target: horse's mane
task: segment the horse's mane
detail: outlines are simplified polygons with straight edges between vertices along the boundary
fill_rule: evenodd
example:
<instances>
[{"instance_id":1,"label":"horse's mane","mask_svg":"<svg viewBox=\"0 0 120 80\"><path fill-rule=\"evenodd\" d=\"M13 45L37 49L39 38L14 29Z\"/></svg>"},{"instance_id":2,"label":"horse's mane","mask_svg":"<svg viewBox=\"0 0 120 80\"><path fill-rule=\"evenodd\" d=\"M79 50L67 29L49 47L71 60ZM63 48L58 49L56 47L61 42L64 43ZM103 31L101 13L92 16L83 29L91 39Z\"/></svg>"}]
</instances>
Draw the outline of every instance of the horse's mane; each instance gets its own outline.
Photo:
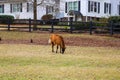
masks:
<instances>
[{"instance_id":1,"label":"horse's mane","mask_svg":"<svg viewBox=\"0 0 120 80\"><path fill-rule=\"evenodd\" d=\"M60 36L60 37L62 41L61 46L65 48L65 44L62 36Z\"/></svg>"}]
</instances>

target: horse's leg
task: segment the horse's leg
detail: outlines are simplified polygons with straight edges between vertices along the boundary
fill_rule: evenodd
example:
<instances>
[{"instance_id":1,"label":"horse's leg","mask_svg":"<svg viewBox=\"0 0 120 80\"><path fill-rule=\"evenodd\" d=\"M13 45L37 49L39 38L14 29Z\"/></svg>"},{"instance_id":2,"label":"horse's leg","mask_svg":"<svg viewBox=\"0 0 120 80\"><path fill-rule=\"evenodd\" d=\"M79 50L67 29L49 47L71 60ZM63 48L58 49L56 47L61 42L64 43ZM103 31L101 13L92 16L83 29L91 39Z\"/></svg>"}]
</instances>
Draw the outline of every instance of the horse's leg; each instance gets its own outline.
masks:
<instances>
[{"instance_id":1,"label":"horse's leg","mask_svg":"<svg viewBox=\"0 0 120 80\"><path fill-rule=\"evenodd\" d=\"M54 52L54 44L52 42L52 52Z\"/></svg>"},{"instance_id":2,"label":"horse's leg","mask_svg":"<svg viewBox=\"0 0 120 80\"><path fill-rule=\"evenodd\" d=\"M58 49L58 45L57 44L56 52L57 54Z\"/></svg>"},{"instance_id":3,"label":"horse's leg","mask_svg":"<svg viewBox=\"0 0 120 80\"><path fill-rule=\"evenodd\" d=\"M61 46L60 45L60 54L62 50Z\"/></svg>"}]
</instances>

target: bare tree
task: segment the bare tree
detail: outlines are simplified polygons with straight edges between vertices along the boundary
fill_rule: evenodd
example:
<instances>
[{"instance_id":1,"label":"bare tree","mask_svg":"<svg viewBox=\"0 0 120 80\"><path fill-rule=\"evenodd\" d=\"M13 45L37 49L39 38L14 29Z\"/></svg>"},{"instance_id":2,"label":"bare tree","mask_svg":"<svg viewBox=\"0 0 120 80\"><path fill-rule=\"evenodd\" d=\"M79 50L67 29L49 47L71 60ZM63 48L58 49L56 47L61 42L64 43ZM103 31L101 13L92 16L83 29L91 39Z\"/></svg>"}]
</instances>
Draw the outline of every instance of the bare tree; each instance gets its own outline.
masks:
<instances>
[{"instance_id":1,"label":"bare tree","mask_svg":"<svg viewBox=\"0 0 120 80\"><path fill-rule=\"evenodd\" d=\"M37 20L37 6L45 6L50 5L55 6L55 4L57 0L27 0L28 2L32 2L33 4L33 16L35 17L33 17L35 21ZM36 23L35 23L33 27L34 31L35 29L36 31L37 27Z\"/></svg>"},{"instance_id":2,"label":"bare tree","mask_svg":"<svg viewBox=\"0 0 120 80\"><path fill-rule=\"evenodd\" d=\"M56 7L58 3L60 0L3 0L3 2L7 2L11 3L15 2L13 3L20 2L26 2L34 4L33 5L33 18L36 22L37 18L37 6L45 6L49 5L54 6L54 12L58 11L59 9L60 8ZM36 23L33 28L35 31L37 28ZM2 2L1 0L0 2Z\"/></svg>"}]
</instances>

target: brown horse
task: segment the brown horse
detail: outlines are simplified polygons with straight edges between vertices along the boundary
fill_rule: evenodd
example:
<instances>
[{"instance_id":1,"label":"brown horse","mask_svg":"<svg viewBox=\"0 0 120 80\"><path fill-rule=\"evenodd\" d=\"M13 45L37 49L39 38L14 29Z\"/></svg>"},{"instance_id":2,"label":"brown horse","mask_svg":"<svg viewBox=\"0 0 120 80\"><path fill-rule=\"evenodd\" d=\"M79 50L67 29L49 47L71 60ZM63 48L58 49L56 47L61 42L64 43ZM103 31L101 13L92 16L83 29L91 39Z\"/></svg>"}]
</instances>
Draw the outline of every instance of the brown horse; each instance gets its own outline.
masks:
<instances>
[{"instance_id":1,"label":"brown horse","mask_svg":"<svg viewBox=\"0 0 120 80\"><path fill-rule=\"evenodd\" d=\"M54 45L57 45L56 54L58 50L59 45L60 47L60 53L62 53L62 55L65 51L65 44L62 36L55 34L51 34L48 42L51 43L52 47L52 52L54 52Z\"/></svg>"}]
</instances>

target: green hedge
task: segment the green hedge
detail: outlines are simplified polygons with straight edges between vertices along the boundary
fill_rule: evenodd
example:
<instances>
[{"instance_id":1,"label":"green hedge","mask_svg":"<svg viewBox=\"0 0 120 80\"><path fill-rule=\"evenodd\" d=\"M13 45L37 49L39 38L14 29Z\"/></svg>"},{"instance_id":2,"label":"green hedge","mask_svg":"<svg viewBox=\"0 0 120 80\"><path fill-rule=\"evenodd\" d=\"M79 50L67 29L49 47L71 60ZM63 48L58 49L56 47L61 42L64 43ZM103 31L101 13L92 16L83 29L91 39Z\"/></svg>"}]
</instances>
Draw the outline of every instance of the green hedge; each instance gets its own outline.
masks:
<instances>
[{"instance_id":1,"label":"green hedge","mask_svg":"<svg viewBox=\"0 0 120 80\"><path fill-rule=\"evenodd\" d=\"M89 29L90 23L88 22L81 22L77 21L79 22L73 22L73 25L74 29L80 30L79 29L81 30L88 29Z\"/></svg>"},{"instance_id":2,"label":"green hedge","mask_svg":"<svg viewBox=\"0 0 120 80\"><path fill-rule=\"evenodd\" d=\"M109 18L110 19L108 20L113 22L114 32L116 32L114 31L120 32L120 16L113 16Z\"/></svg>"},{"instance_id":3,"label":"green hedge","mask_svg":"<svg viewBox=\"0 0 120 80\"><path fill-rule=\"evenodd\" d=\"M0 15L0 23L5 24L7 24L10 19L10 23L13 23L14 19L14 16L8 15Z\"/></svg>"},{"instance_id":4,"label":"green hedge","mask_svg":"<svg viewBox=\"0 0 120 80\"><path fill-rule=\"evenodd\" d=\"M117 23L120 22L120 16L111 16L109 19L109 21L113 21L113 23Z\"/></svg>"},{"instance_id":5,"label":"green hedge","mask_svg":"<svg viewBox=\"0 0 120 80\"><path fill-rule=\"evenodd\" d=\"M78 21L76 22L72 22L73 29L78 30L83 30L86 29L84 30L89 29L90 23L88 22L82 22ZM70 22L66 22L68 21L64 22L59 22L59 24L57 25L64 26L69 26L70 28Z\"/></svg>"}]
</instances>

